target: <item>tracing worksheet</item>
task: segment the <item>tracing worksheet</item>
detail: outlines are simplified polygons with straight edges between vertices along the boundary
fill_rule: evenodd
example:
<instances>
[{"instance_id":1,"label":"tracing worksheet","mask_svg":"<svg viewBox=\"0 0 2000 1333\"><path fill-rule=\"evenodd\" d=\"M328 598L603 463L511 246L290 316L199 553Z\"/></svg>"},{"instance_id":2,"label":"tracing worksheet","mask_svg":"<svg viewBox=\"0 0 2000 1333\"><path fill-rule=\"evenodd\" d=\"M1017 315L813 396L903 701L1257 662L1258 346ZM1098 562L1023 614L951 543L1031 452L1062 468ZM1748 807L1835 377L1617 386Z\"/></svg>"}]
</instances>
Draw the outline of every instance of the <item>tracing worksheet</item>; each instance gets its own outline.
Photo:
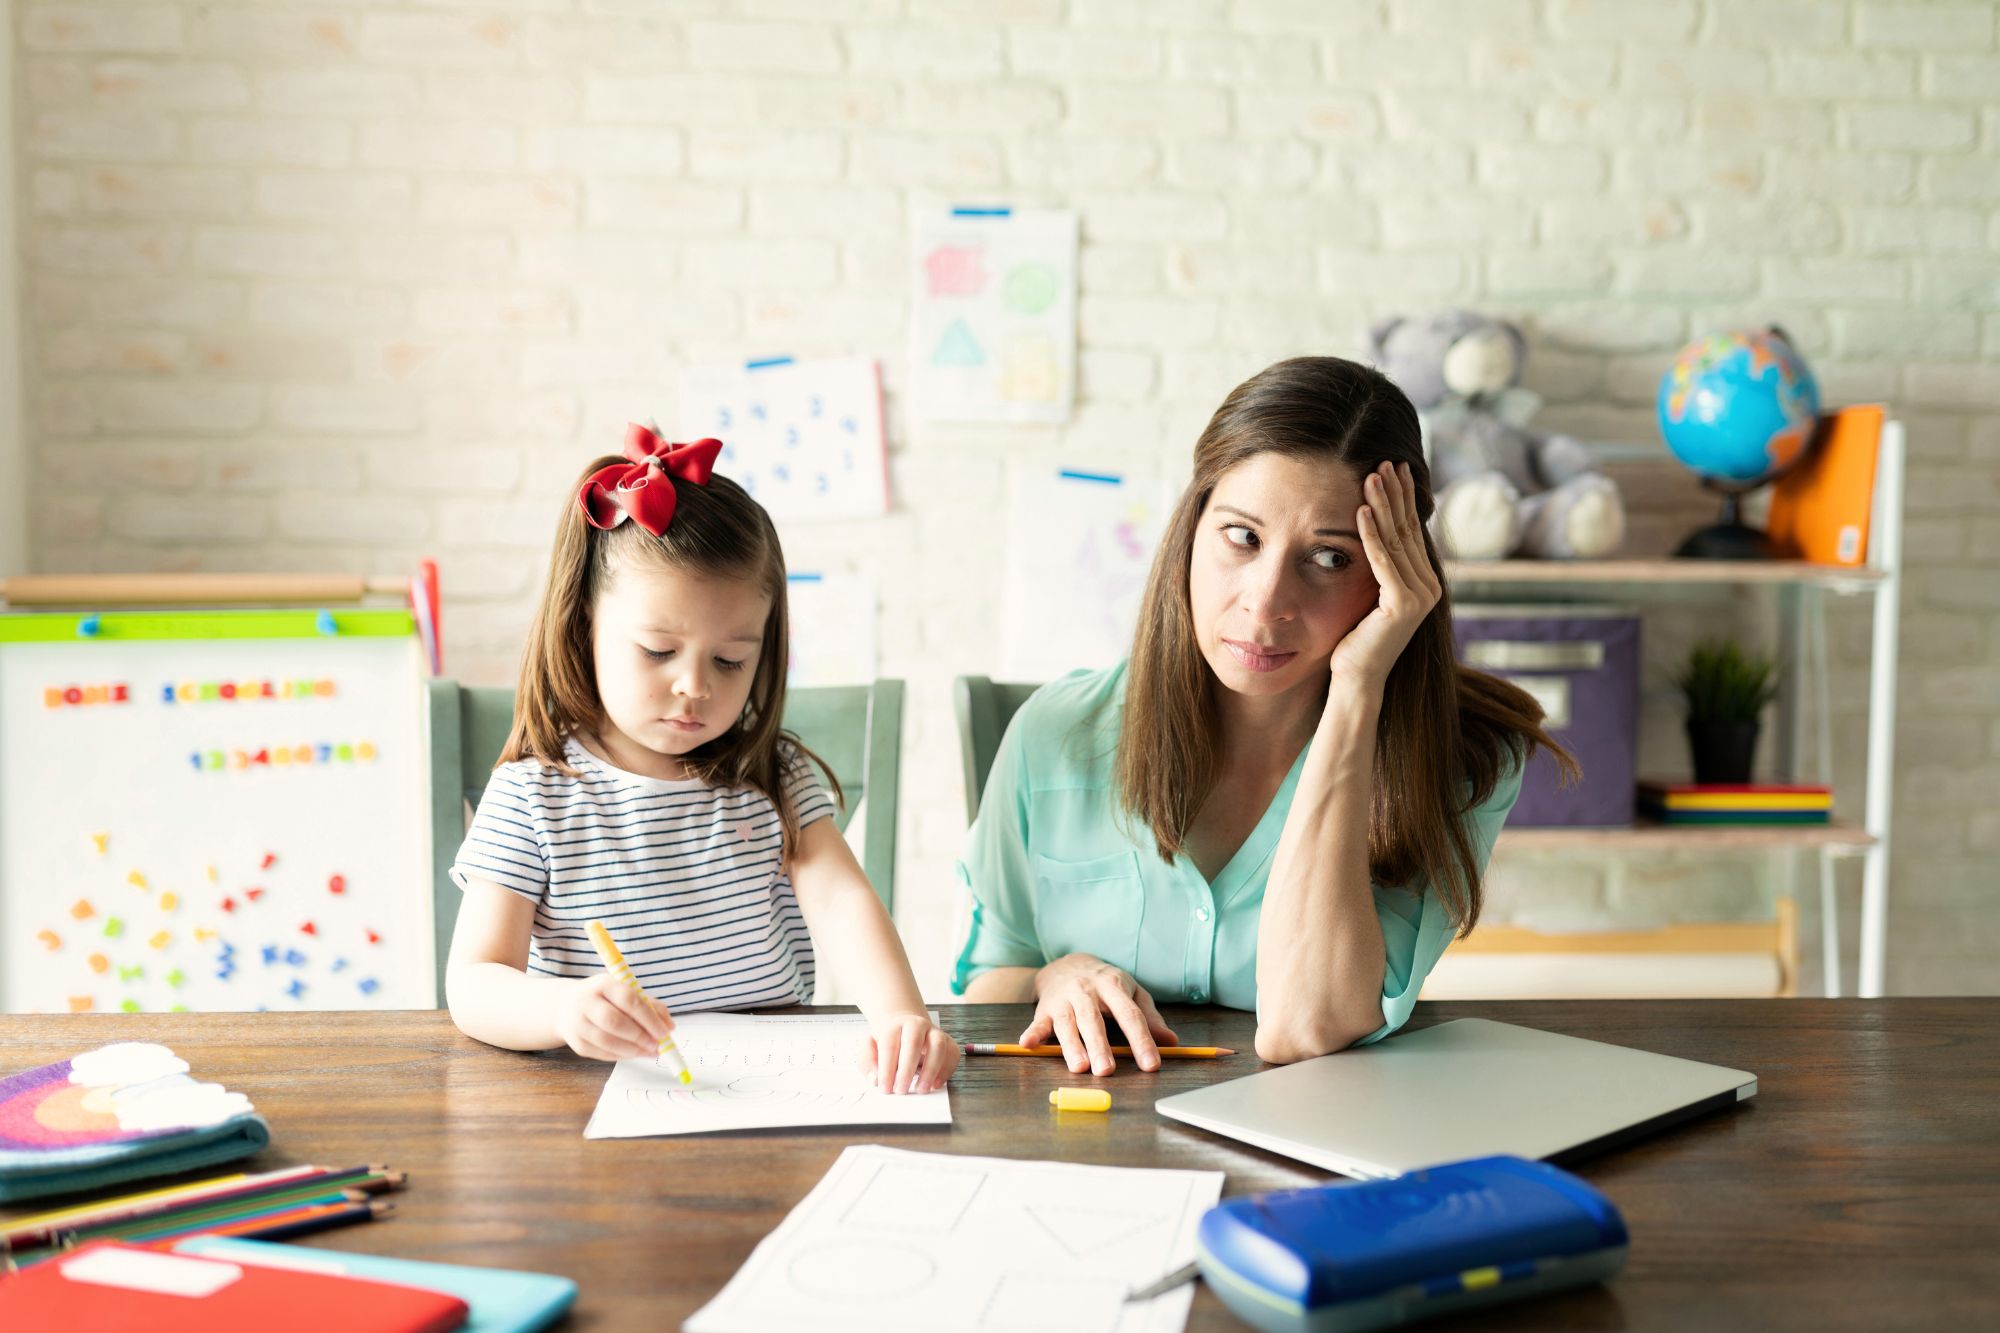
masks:
<instances>
[{"instance_id":1,"label":"tracing worksheet","mask_svg":"<svg viewBox=\"0 0 2000 1333\"><path fill-rule=\"evenodd\" d=\"M775 1328L998 1332L1060 1327L1072 1333L1173 1333L1185 1326L1194 1290L1188 1283L1149 1300L1128 1302L1126 1295L1192 1260L1199 1218L1219 1200L1223 1172L1112 1167L960 1156L859 1145L847 1147L823 1179L757 1248L721 1292L683 1326L690 1333L738 1333Z\"/></svg>"},{"instance_id":2,"label":"tracing worksheet","mask_svg":"<svg viewBox=\"0 0 2000 1333\"><path fill-rule=\"evenodd\" d=\"M692 1086L682 1086L676 1074L655 1059L621 1059L613 1069L585 1131L585 1138L637 1137L751 1129L869 1124L948 1124L952 1120L948 1090L920 1095L882 1093L861 1070L867 1025L859 1015L774 1015L698 1013L676 1017L675 1039L693 1077Z\"/></svg>"}]
</instances>

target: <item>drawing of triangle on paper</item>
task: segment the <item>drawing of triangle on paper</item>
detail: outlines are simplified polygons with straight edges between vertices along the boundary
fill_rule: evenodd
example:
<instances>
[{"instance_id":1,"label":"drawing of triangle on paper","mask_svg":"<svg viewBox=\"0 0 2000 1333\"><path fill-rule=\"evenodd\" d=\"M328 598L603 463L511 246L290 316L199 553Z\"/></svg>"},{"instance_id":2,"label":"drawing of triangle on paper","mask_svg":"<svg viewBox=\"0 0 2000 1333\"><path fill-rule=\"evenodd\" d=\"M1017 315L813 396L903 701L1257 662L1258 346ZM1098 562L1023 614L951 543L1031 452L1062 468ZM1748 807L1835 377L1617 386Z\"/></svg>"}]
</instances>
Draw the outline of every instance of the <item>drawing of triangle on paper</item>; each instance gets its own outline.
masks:
<instances>
[{"instance_id":1,"label":"drawing of triangle on paper","mask_svg":"<svg viewBox=\"0 0 2000 1333\"><path fill-rule=\"evenodd\" d=\"M1156 1216L1135 1217L1126 1211L1054 1205L1028 1205L1023 1209L1060 1244L1065 1252L1075 1257L1082 1257L1108 1249L1158 1226L1166 1219Z\"/></svg>"},{"instance_id":2,"label":"drawing of triangle on paper","mask_svg":"<svg viewBox=\"0 0 2000 1333\"><path fill-rule=\"evenodd\" d=\"M968 367L984 365L987 359L986 352L973 335L965 320L961 317L952 321L945 329L932 353L932 364L940 366L959 366Z\"/></svg>"}]
</instances>

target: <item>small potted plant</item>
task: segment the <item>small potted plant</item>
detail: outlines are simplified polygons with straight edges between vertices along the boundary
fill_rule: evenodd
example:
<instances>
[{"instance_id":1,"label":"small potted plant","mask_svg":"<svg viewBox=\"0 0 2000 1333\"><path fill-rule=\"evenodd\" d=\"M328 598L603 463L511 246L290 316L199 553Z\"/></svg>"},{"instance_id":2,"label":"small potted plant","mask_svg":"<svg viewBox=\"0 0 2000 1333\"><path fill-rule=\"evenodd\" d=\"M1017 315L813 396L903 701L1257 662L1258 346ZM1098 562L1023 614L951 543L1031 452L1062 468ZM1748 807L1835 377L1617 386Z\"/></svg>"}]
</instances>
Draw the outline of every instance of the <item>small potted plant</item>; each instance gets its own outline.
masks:
<instances>
[{"instance_id":1,"label":"small potted plant","mask_svg":"<svg viewBox=\"0 0 2000 1333\"><path fill-rule=\"evenodd\" d=\"M1744 784L1750 781L1762 710L1777 695L1776 664L1771 658L1746 653L1733 641L1717 639L1698 643L1675 680L1687 706L1686 728L1692 752L1695 781L1702 784Z\"/></svg>"}]
</instances>

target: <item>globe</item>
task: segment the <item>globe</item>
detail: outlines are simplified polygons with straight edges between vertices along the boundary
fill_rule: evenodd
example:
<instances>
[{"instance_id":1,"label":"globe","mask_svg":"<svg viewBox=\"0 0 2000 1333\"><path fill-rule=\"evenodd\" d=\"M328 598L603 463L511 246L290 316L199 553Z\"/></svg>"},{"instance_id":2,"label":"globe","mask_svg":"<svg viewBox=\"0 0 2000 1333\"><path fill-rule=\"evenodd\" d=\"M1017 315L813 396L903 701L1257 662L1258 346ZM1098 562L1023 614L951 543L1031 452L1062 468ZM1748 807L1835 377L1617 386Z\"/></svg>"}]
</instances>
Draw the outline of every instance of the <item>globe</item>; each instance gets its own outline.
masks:
<instances>
[{"instance_id":1,"label":"globe","mask_svg":"<svg viewBox=\"0 0 2000 1333\"><path fill-rule=\"evenodd\" d=\"M1657 415L1667 445L1678 460L1719 489L1747 491L1773 480L1799 461L1811 441L1820 409L1817 382L1781 331L1737 331L1710 335L1684 346L1660 384Z\"/></svg>"},{"instance_id":2,"label":"globe","mask_svg":"<svg viewBox=\"0 0 2000 1333\"><path fill-rule=\"evenodd\" d=\"M1774 553L1764 534L1740 523L1738 497L1779 477L1802 460L1814 438L1819 416L1819 393L1815 379L1781 329L1743 330L1708 335L1683 347L1660 384L1657 407L1661 431L1673 456L1724 497L1720 522L1690 536L1675 554L1684 557L1735 559L1770 558Z\"/></svg>"}]
</instances>

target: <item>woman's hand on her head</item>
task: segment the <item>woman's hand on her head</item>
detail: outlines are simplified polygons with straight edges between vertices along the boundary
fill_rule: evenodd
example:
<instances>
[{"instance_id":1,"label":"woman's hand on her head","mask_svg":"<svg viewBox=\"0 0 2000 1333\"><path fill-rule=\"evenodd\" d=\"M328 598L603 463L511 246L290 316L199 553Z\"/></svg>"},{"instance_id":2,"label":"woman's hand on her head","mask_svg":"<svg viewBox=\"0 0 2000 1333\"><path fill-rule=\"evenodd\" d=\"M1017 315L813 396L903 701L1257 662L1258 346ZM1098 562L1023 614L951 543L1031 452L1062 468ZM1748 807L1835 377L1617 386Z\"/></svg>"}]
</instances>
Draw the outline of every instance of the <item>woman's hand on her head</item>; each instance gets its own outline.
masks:
<instances>
[{"instance_id":1,"label":"woman's hand on her head","mask_svg":"<svg viewBox=\"0 0 2000 1333\"><path fill-rule=\"evenodd\" d=\"M1428 555L1416 506L1416 486L1407 466L1384 463L1363 480L1364 504L1357 514L1357 526L1379 590L1378 604L1337 644L1330 665L1336 694L1343 688L1366 697L1379 697L1388 674L1419 626L1442 599L1442 583Z\"/></svg>"},{"instance_id":2,"label":"woman's hand on her head","mask_svg":"<svg viewBox=\"0 0 2000 1333\"><path fill-rule=\"evenodd\" d=\"M870 1034L866 1040L862 1065L864 1075L873 1079L880 1090L886 1093L928 1093L943 1087L961 1060L962 1048L924 1013L895 1013L872 1025Z\"/></svg>"},{"instance_id":3,"label":"woman's hand on her head","mask_svg":"<svg viewBox=\"0 0 2000 1333\"><path fill-rule=\"evenodd\" d=\"M1159 1068L1158 1044L1177 1044L1177 1036L1161 1017L1149 993L1129 974L1089 954L1071 953L1040 968L1035 977L1036 1011L1032 1022L1020 1037L1020 1045L1038 1045L1053 1035L1059 1040L1067 1066L1074 1074L1088 1070L1098 1077L1112 1073L1115 1063L1109 1047L1120 1044L1130 1046L1137 1067L1147 1072ZM1123 1041L1109 1038L1103 1016L1109 1013L1123 1032Z\"/></svg>"},{"instance_id":4,"label":"woman's hand on her head","mask_svg":"<svg viewBox=\"0 0 2000 1333\"><path fill-rule=\"evenodd\" d=\"M576 1053L594 1059L652 1058L675 1025L665 1009L637 992L608 971L586 979L558 982L562 992L555 1011L556 1034Z\"/></svg>"}]
</instances>

